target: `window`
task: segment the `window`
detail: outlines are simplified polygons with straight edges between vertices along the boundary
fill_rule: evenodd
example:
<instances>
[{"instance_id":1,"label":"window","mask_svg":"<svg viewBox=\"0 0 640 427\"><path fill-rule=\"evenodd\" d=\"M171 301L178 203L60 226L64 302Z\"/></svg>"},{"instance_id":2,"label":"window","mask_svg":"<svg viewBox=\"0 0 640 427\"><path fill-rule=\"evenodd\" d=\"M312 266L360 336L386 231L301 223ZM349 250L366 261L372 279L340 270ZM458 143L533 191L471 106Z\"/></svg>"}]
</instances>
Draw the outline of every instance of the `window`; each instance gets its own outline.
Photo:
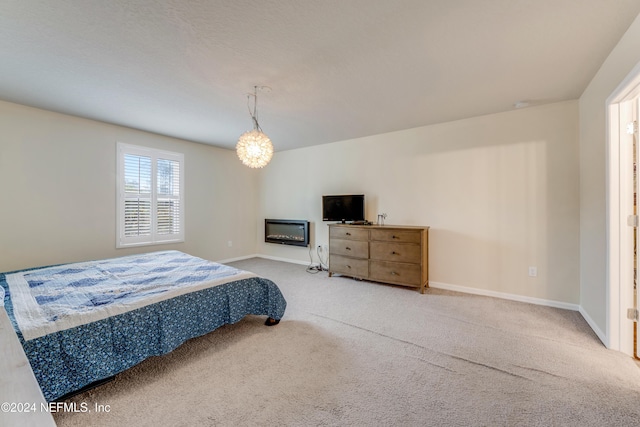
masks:
<instances>
[{"instance_id":1,"label":"window","mask_svg":"<svg viewBox=\"0 0 640 427\"><path fill-rule=\"evenodd\" d=\"M162 151L150 148L118 143L117 148L117 200L118 204L117 239L116 246L119 248L133 246L180 242L184 241L184 154Z\"/></svg>"}]
</instances>

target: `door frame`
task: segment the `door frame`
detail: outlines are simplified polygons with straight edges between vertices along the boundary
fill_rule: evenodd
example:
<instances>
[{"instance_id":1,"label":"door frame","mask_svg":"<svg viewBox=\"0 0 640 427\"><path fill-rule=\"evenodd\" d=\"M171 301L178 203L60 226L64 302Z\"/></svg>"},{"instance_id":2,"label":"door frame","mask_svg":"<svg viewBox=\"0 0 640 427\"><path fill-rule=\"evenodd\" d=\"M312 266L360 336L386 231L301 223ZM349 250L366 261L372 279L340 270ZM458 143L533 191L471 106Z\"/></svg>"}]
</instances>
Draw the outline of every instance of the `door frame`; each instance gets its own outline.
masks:
<instances>
[{"instance_id":1,"label":"door frame","mask_svg":"<svg viewBox=\"0 0 640 427\"><path fill-rule=\"evenodd\" d=\"M629 135L621 131L620 120L626 120L629 115L629 102L640 95L640 64L639 62L606 100L607 172L607 273L606 294L607 324L606 329L607 347L634 356L633 322L627 319L627 308L634 307L633 294L633 236L626 221L626 216L632 213L629 209L629 197L624 197L632 192L632 167L628 146Z\"/></svg>"}]
</instances>

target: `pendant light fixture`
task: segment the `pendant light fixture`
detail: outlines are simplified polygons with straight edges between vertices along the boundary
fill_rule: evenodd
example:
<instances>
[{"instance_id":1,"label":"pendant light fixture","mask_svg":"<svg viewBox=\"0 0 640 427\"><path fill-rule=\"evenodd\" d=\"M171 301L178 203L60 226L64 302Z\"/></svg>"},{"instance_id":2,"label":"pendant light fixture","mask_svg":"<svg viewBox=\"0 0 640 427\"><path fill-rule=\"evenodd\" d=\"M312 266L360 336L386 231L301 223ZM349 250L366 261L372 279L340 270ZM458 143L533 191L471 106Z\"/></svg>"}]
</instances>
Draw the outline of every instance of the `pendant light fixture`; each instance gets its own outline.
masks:
<instances>
[{"instance_id":1,"label":"pendant light fixture","mask_svg":"<svg viewBox=\"0 0 640 427\"><path fill-rule=\"evenodd\" d=\"M253 168L261 168L267 165L273 156L273 146L269 137L263 133L258 123L257 110L257 94L258 90L267 92L271 89L266 86L254 86L254 94L247 94L249 112L253 122L253 130L245 132L240 136L236 146L237 155L244 165ZM253 108L253 112L251 111L250 102L251 97L253 97L254 103Z\"/></svg>"}]
</instances>

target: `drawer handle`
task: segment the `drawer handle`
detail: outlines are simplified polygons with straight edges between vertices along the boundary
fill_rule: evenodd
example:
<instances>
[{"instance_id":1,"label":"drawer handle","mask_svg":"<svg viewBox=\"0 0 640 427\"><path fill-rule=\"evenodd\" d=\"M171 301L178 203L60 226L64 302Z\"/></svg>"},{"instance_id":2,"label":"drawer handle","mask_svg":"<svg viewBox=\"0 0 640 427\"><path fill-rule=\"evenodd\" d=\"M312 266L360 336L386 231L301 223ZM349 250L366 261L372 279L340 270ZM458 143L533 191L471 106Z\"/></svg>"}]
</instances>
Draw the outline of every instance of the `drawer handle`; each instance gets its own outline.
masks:
<instances>
[{"instance_id":1,"label":"drawer handle","mask_svg":"<svg viewBox=\"0 0 640 427\"><path fill-rule=\"evenodd\" d=\"M347 232L346 231L345 235L350 236L351 236L351 233Z\"/></svg>"},{"instance_id":2,"label":"drawer handle","mask_svg":"<svg viewBox=\"0 0 640 427\"><path fill-rule=\"evenodd\" d=\"M397 275L399 274L394 271L391 271L390 274L393 275Z\"/></svg>"},{"instance_id":3,"label":"drawer handle","mask_svg":"<svg viewBox=\"0 0 640 427\"><path fill-rule=\"evenodd\" d=\"M349 265L345 266L350 269L353 268Z\"/></svg>"},{"instance_id":4,"label":"drawer handle","mask_svg":"<svg viewBox=\"0 0 640 427\"><path fill-rule=\"evenodd\" d=\"M392 255L399 255L396 251L392 251Z\"/></svg>"},{"instance_id":5,"label":"drawer handle","mask_svg":"<svg viewBox=\"0 0 640 427\"><path fill-rule=\"evenodd\" d=\"M392 235L392 239L399 239L399 237L394 235Z\"/></svg>"},{"instance_id":6,"label":"drawer handle","mask_svg":"<svg viewBox=\"0 0 640 427\"><path fill-rule=\"evenodd\" d=\"M351 250L351 248L349 247L344 248L347 250Z\"/></svg>"}]
</instances>

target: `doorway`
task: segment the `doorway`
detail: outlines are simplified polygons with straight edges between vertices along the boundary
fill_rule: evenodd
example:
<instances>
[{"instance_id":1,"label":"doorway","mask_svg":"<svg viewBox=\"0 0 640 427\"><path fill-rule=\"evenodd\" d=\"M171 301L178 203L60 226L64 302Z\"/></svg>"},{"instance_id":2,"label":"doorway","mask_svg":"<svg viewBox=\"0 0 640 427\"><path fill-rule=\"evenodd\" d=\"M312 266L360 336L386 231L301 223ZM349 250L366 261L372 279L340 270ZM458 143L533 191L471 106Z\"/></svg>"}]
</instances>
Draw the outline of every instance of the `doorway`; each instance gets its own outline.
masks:
<instances>
[{"instance_id":1,"label":"doorway","mask_svg":"<svg viewBox=\"0 0 640 427\"><path fill-rule=\"evenodd\" d=\"M608 164L608 244L608 314L607 335L609 339L608 347L637 358L639 351L637 343L637 321L630 320L628 316L636 314L639 307L637 287L639 268L637 253L640 246L640 198L640 178L638 174L640 151L638 136L638 126L640 107L640 64L638 64L607 100Z\"/></svg>"}]
</instances>

